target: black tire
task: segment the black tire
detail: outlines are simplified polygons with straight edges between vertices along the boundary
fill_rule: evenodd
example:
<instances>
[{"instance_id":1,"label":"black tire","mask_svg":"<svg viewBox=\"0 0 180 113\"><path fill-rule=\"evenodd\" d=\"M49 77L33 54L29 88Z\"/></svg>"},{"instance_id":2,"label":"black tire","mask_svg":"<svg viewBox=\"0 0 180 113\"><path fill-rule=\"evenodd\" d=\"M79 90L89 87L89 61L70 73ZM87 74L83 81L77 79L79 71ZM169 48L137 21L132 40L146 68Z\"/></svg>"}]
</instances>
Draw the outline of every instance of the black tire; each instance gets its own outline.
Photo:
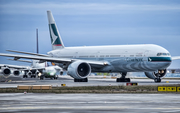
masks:
<instances>
[{"instance_id":1,"label":"black tire","mask_svg":"<svg viewBox=\"0 0 180 113\"><path fill-rule=\"evenodd\" d=\"M43 80L44 78L44 76L40 76L40 80Z\"/></svg>"},{"instance_id":2,"label":"black tire","mask_svg":"<svg viewBox=\"0 0 180 113\"><path fill-rule=\"evenodd\" d=\"M83 78L85 79L74 79L74 82L88 82L88 78Z\"/></svg>"},{"instance_id":3,"label":"black tire","mask_svg":"<svg viewBox=\"0 0 180 113\"><path fill-rule=\"evenodd\" d=\"M77 79L74 79L74 82L77 82Z\"/></svg>"},{"instance_id":4,"label":"black tire","mask_svg":"<svg viewBox=\"0 0 180 113\"><path fill-rule=\"evenodd\" d=\"M88 82L88 78L86 78L85 77L84 82Z\"/></svg>"},{"instance_id":5,"label":"black tire","mask_svg":"<svg viewBox=\"0 0 180 113\"><path fill-rule=\"evenodd\" d=\"M120 82L120 78L118 78L117 77L116 82Z\"/></svg>"},{"instance_id":6,"label":"black tire","mask_svg":"<svg viewBox=\"0 0 180 113\"><path fill-rule=\"evenodd\" d=\"M126 83L127 82L130 82L130 78L125 78Z\"/></svg>"},{"instance_id":7,"label":"black tire","mask_svg":"<svg viewBox=\"0 0 180 113\"><path fill-rule=\"evenodd\" d=\"M161 79L160 78L156 78L154 79L155 83L160 83L161 81Z\"/></svg>"},{"instance_id":8,"label":"black tire","mask_svg":"<svg viewBox=\"0 0 180 113\"><path fill-rule=\"evenodd\" d=\"M130 78L118 78L117 77L116 82L130 82Z\"/></svg>"}]
</instances>

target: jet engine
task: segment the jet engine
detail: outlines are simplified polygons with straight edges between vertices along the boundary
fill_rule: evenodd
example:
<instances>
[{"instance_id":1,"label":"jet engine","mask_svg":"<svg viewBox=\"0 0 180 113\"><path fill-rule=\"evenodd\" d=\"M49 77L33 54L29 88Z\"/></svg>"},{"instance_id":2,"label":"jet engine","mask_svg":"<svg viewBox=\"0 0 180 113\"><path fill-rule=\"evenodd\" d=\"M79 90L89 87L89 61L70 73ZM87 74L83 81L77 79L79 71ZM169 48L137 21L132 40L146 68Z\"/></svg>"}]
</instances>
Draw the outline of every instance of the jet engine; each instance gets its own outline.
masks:
<instances>
[{"instance_id":1,"label":"jet engine","mask_svg":"<svg viewBox=\"0 0 180 113\"><path fill-rule=\"evenodd\" d=\"M11 74L11 70L8 68L4 68L3 71L2 71L4 76L9 76Z\"/></svg>"},{"instance_id":2,"label":"jet engine","mask_svg":"<svg viewBox=\"0 0 180 113\"><path fill-rule=\"evenodd\" d=\"M12 73L16 76L19 76L20 75L20 71L16 70Z\"/></svg>"},{"instance_id":3,"label":"jet engine","mask_svg":"<svg viewBox=\"0 0 180 113\"><path fill-rule=\"evenodd\" d=\"M63 75L63 71L60 71L60 75Z\"/></svg>"},{"instance_id":4,"label":"jet engine","mask_svg":"<svg viewBox=\"0 0 180 113\"><path fill-rule=\"evenodd\" d=\"M76 61L72 63L68 66L67 73L67 74L76 79L82 79L86 78L90 75L91 71L91 67L88 63L80 61Z\"/></svg>"},{"instance_id":5,"label":"jet engine","mask_svg":"<svg viewBox=\"0 0 180 113\"><path fill-rule=\"evenodd\" d=\"M145 72L145 74L148 78L156 80L154 81L156 82L161 82L161 78L165 76L167 72L167 69L160 69L162 70L158 70L154 72Z\"/></svg>"},{"instance_id":6,"label":"jet engine","mask_svg":"<svg viewBox=\"0 0 180 113\"><path fill-rule=\"evenodd\" d=\"M37 70L35 73L36 76L38 76L40 72Z\"/></svg>"},{"instance_id":7,"label":"jet engine","mask_svg":"<svg viewBox=\"0 0 180 113\"><path fill-rule=\"evenodd\" d=\"M29 76L33 75L32 74L32 72L30 71L26 74Z\"/></svg>"}]
</instances>

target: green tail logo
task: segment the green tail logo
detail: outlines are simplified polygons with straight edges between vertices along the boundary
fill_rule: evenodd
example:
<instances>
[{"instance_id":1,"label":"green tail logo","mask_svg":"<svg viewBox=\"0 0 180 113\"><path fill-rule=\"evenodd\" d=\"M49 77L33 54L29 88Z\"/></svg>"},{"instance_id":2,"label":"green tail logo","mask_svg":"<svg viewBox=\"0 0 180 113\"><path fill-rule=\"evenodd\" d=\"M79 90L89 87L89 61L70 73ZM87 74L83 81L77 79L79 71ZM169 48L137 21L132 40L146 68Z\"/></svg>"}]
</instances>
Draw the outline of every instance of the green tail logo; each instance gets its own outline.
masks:
<instances>
[{"instance_id":1,"label":"green tail logo","mask_svg":"<svg viewBox=\"0 0 180 113\"><path fill-rule=\"evenodd\" d=\"M62 44L60 40L60 37L59 37L57 29L55 24L49 24L49 28L50 32L51 42L53 46L62 46Z\"/></svg>"}]
</instances>

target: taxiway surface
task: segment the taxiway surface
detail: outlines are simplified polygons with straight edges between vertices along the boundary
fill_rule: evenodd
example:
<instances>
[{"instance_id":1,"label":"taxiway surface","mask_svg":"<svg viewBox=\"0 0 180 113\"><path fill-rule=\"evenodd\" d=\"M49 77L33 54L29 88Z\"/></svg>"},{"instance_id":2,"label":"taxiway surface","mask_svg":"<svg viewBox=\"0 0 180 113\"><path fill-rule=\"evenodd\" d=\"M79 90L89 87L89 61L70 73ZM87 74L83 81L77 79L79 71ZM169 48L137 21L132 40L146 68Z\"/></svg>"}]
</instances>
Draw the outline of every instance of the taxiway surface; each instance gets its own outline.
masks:
<instances>
[{"instance_id":1,"label":"taxiway surface","mask_svg":"<svg viewBox=\"0 0 180 113\"><path fill-rule=\"evenodd\" d=\"M16 80L8 82L0 82L0 86L1 88L12 87L17 87L17 85L50 85L58 87L56 86L61 86L61 84L66 84L66 86L107 86L112 85L110 86L126 85L126 83L122 82L116 82L116 79L99 78L94 77L90 77L88 80L88 82L74 82L74 80L70 77L66 76L62 76L57 79L59 80L52 80L48 78L44 80L39 80L39 78L27 78L19 80ZM155 83L154 80L148 79L141 79L135 78L137 79L131 79L131 82L134 83L138 83L138 85L165 85L176 84L180 84L180 79L162 79L162 82L160 83Z\"/></svg>"},{"instance_id":2,"label":"taxiway surface","mask_svg":"<svg viewBox=\"0 0 180 113\"><path fill-rule=\"evenodd\" d=\"M34 112L38 113L40 112L47 113L51 112L52 113L57 113L61 112L68 113L85 113L83 112L90 113L94 112L99 113L105 112L112 113L127 113L131 112L136 113L171 113L171 112L175 113L179 113L180 111L180 96L177 94L42 94L26 93L28 94L14 93L1 93L0 96L0 112L17 113L22 112L20 113L27 112Z\"/></svg>"}]
</instances>

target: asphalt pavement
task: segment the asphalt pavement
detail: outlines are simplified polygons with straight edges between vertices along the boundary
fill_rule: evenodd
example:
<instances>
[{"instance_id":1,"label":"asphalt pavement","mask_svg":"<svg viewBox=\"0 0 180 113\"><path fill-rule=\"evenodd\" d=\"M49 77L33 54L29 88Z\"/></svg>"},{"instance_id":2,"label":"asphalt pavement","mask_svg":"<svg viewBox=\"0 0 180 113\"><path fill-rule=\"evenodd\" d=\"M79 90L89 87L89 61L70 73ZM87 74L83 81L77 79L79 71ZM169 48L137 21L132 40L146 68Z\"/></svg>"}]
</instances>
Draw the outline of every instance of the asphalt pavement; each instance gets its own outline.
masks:
<instances>
[{"instance_id":1,"label":"asphalt pavement","mask_svg":"<svg viewBox=\"0 0 180 113\"><path fill-rule=\"evenodd\" d=\"M29 93L25 94L21 93L1 93L0 96L0 112L3 113L22 113L26 112L31 113L31 112L38 113L72 113L100 113L104 112L109 113L180 113L180 98L179 94L47 94L35 93L37 94Z\"/></svg>"}]
</instances>

